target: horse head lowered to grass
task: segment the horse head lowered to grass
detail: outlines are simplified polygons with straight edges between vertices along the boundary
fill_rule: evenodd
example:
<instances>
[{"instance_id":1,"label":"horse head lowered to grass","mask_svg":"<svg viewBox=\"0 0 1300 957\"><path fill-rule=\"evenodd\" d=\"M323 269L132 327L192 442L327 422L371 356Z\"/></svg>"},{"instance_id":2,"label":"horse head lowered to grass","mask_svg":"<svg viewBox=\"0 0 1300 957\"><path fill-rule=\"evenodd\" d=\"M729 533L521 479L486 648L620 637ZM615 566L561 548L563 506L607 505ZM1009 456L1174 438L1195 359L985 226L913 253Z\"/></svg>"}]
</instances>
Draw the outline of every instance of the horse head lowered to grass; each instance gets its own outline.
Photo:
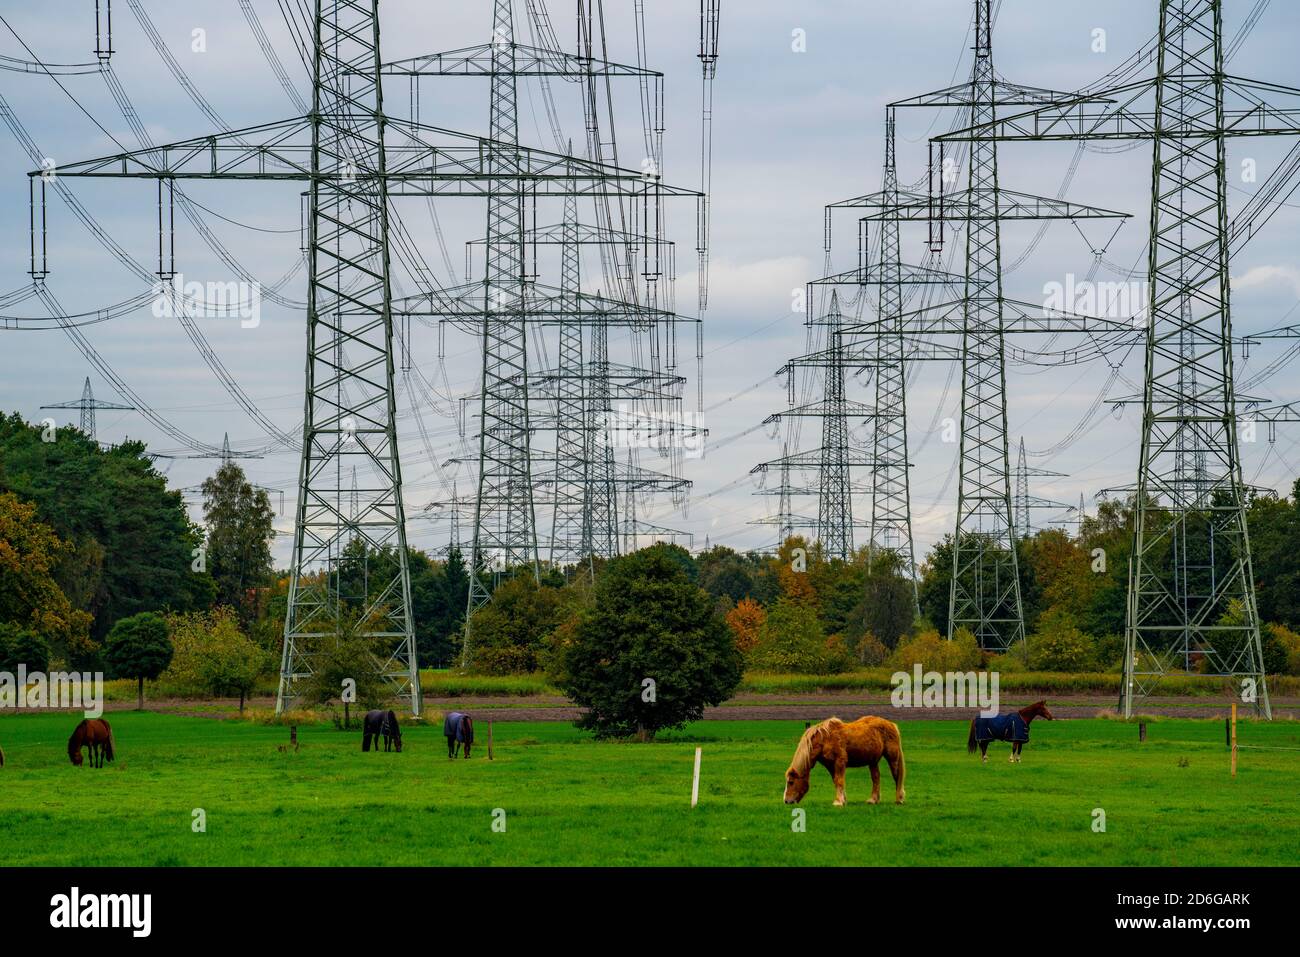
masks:
<instances>
[{"instance_id":1,"label":"horse head lowered to grass","mask_svg":"<svg viewBox=\"0 0 1300 957\"><path fill-rule=\"evenodd\" d=\"M463 744L465 759L470 758L471 749L474 741L474 730L473 721L470 715L459 712L450 712L445 715L444 722L444 734L447 740L449 759L455 759Z\"/></svg>"},{"instance_id":2,"label":"horse head lowered to grass","mask_svg":"<svg viewBox=\"0 0 1300 957\"><path fill-rule=\"evenodd\" d=\"M402 751L402 742L401 731L395 712L391 710L371 710L364 716L362 750L369 753L373 741L376 751L382 738L385 753L394 750L399 753Z\"/></svg>"},{"instance_id":3,"label":"horse head lowered to grass","mask_svg":"<svg viewBox=\"0 0 1300 957\"><path fill-rule=\"evenodd\" d=\"M845 805L845 772L847 768L869 766L874 786L868 803L874 804L880 801L880 775L878 765L882 757L888 762L895 784L897 804L905 801L905 766L898 725L883 718L866 716L847 724L834 716L808 729L801 738L786 774L785 804L798 803L808 791L812 769L817 764L824 766L832 776L836 788L835 806Z\"/></svg>"},{"instance_id":4,"label":"horse head lowered to grass","mask_svg":"<svg viewBox=\"0 0 1300 957\"><path fill-rule=\"evenodd\" d=\"M111 762L115 759L114 746L111 728L108 722L101 718L83 720L79 723L68 741L68 752L71 763L79 767L83 765L84 760L81 752L84 747L89 749L91 767L102 768L105 759Z\"/></svg>"}]
</instances>

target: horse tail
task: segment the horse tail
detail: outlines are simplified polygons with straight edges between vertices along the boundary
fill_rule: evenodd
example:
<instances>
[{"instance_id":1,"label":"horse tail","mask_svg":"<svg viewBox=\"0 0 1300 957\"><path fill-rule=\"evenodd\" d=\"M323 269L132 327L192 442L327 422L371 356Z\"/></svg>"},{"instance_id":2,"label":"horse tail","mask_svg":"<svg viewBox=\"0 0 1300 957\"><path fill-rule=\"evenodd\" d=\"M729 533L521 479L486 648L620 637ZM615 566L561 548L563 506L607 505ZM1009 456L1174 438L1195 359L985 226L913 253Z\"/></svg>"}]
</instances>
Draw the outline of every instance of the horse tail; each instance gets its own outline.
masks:
<instances>
[{"instance_id":1,"label":"horse tail","mask_svg":"<svg viewBox=\"0 0 1300 957\"><path fill-rule=\"evenodd\" d=\"M3 768L5 761L5 757L4 752L2 747L0 747L0 768Z\"/></svg>"},{"instance_id":2,"label":"horse tail","mask_svg":"<svg viewBox=\"0 0 1300 957\"><path fill-rule=\"evenodd\" d=\"M115 742L111 726L107 720L101 719L104 726L107 732L107 739L105 743L105 752L104 757L110 762L115 761Z\"/></svg>"},{"instance_id":3,"label":"horse tail","mask_svg":"<svg viewBox=\"0 0 1300 957\"><path fill-rule=\"evenodd\" d=\"M973 753L977 750L976 729L976 718L971 718L970 729L968 740L968 753Z\"/></svg>"},{"instance_id":4,"label":"horse tail","mask_svg":"<svg viewBox=\"0 0 1300 957\"><path fill-rule=\"evenodd\" d=\"M896 765L891 763L891 770L894 774L897 791L900 795L904 794L904 785L906 772L904 755L901 740L901 732L896 724L891 723L890 728L890 742L897 759Z\"/></svg>"}]
</instances>

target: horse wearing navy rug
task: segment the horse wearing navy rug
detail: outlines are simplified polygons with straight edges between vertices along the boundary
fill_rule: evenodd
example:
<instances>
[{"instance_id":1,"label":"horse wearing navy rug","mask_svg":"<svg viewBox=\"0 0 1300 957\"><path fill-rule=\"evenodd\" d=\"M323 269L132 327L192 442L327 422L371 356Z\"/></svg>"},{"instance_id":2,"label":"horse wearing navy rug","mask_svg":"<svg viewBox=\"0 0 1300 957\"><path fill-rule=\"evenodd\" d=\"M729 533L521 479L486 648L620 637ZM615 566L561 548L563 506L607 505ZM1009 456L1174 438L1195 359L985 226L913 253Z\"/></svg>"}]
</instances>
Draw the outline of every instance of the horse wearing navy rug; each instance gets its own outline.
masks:
<instances>
[{"instance_id":1,"label":"horse wearing navy rug","mask_svg":"<svg viewBox=\"0 0 1300 957\"><path fill-rule=\"evenodd\" d=\"M1041 716L1048 720L1054 720L1044 701L1039 701L1017 712L989 717L978 716L972 719L968 741L968 753L974 753L978 745L983 763L987 761L987 748L990 741L1005 741L1011 743L1012 751L1009 762L1019 763L1021 750L1029 738L1030 724L1035 717Z\"/></svg>"},{"instance_id":2,"label":"horse wearing navy rug","mask_svg":"<svg viewBox=\"0 0 1300 957\"><path fill-rule=\"evenodd\" d=\"M444 718L444 734L447 739L449 759L454 759L458 754L462 743L464 747L464 755L466 759L470 758L471 747L474 739L473 719L467 714L456 712L450 712Z\"/></svg>"},{"instance_id":3,"label":"horse wearing navy rug","mask_svg":"<svg viewBox=\"0 0 1300 957\"><path fill-rule=\"evenodd\" d=\"M401 732L395 713L391 710L370 710L365 716L363 724L363 736L362 749L364 753L369 751L373 740L376 750L378 750L379 742L382 737L385 753L394 750L400 754L402 750Z\"/></svg>"}]
</instances>

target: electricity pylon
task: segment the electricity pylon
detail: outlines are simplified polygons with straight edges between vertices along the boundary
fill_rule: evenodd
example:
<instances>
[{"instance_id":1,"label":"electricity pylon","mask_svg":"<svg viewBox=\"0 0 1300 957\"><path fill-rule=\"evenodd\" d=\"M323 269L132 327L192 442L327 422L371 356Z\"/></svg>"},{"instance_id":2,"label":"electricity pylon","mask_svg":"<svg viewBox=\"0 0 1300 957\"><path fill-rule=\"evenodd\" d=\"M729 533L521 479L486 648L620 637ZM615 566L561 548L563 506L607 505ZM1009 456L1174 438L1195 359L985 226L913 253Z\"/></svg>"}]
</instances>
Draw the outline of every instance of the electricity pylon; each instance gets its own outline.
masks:
<instances>
[{"instance_id":1,"label":"electricity pylon","mask_svg":"<svg viewBox=\"0 0 1300 957\"><path fill-rule=\"evenodd\" d=\"M663 221L656 209L665 196L696 194L663 186L655 162L645 176L648 187L642 232L614 229L615 221L626 222L626 209L612 215L605 205L616 194L598 187L567 192L563 221L556 227L528 226L525 182L520 179L507 189L490 186L484 282L455 289L434 290L402 302L405 309L461 324L475 322L484 347L476 495L473 501L473 538L463 660L469 662L473 648L473 612L488 600L497 577L508 568L527 568L536 577L544 560L561 564L617 554L618 508L614 488L681 492L690 483L637 467L632 456L622 469L602 445L608 435L613 400L625 396L654 404L670 402L684 380L652 364L650 369L612 368L608 361L608 325L623 325L658 346L657 328L680 321L674 314L652 307L657 257L664 240L650 226ZM506 183L518 148L518 82L524 78L562 77L580 82L591 158L596 160L614 145L612 130L602 138L596 79L636 77L648 95L651 81L659 88L661 73L605 61L595 34L604 30L595 4L578 5L579 55L560 51L551 31L542 25L543 47L518 44L511 0L494 0L491 43L384 64L383 72L417 81L422 77L482 77L490 80L490 160ZM580 251L587 244L599 246L617 295L612 299L581 293ZM529 252L542 243L561 246L561 287L542 287L528 269ZM541 369L529 343L549 327L558 327L558 365ZM603 373L584 361L584 332L603 337ZM601 225L593 229L578 222L580 199L594 200ZM631 265L638 249L644 253L646 289L638 294ZM550 545L540 541L538 509L550 507ZM541 432L555 432L554 450L538 439ZM477 310L466 308L474 297L480 299ZM570 170L571 184L581 178Z\"/></svg>"},{"instance_id":2,"label":"electricity pylon","mask_svg":"<svg viewBox=\"0 0 1300 957\"><path fill-rule=\"evenodd\" d=\"M1066 477L1063 473L1030 467L1027 462L1023 436L1019 443L1016 471L1015 513L1014 511L1016 535L1020 538L1029 538L1033 533L1032 509L1072 510L1072 506L1030 495L1030 477Z\"/></svg>"},{"instance_id":3,"label":"electricity pylon","mask_svg":"<svg viewBox=\"0 0 1300 957\"><path fill-rule=\"evenodd\" d=\"M961 110L976 124L995 117L999 108L1079 101L1080 95L1017 85L998 78L992 65L991 0L975 0L974 62L969 82L890 104L886 119L886 183L884 191L832 204L827 208L828 245L832 210L866 210L859 220L859 270L818 281L834 285L881 285L881 314L874 320L844 327L843 336L853 344L850 354L877 368L877 443L873 460L883 513L892 517L901 544L903 522L911 523L906 482L906 426L897 416L905 407L903 366L941 335L961 336L962 392L959 457L959 483L948 635L967 627L983 648L1000 652L1024 642L1024 624L1016 556L1006 404L1006 335L1024 333L1131 332L1124 324L1048 310L1043 305L1007 299L1001 284L1001 223L1016 220L1067 220L1124 217L1122 213L1002 189L998 176L996 140L986 138L970 143L966 188L952 196L944 188L958 170L941 152L931 169L931 195L900 190L890 164L895 109L922 107ZM965 271L959 278L933 268L901 265L895 228L900 221L929 222L931 255L943 249L945 223L962 223L965 231ZM960 287L961 299L903 311L900 286ZM868 228L874 223L881 232L881 271L875 278L867 274Z\"/></svg>"},{"instance_id":4,"label":"electricity pylon","mask_svg":"<svg viewBox=\"0 0 1300 957\"><path fill-rule=\"evenodd\" d=\"M870 543L873 552L878 549L894 553L912 581L914 610L919 617L919 582L916 570L911 514L904 345L902 326L903 300L900 225L896 216L882 221L880 232L879 334L876 340L878 365L875 370L875 425L873 443L875 466L872 471L872 507ZM893 106L886 111L883 199L888 209L895 209L900 201L896 149L896 115Z\"/></svg>"},{"instance_id":5,"label":"electricity pylon","mask_svg":"<svg viewBox=\"0 0 1300 957\"><path fill-rule=\"evenodd\" d=\"M1161 0L1156 76L1100 93L1111 101L1096 107L1083 101L1055 104L938 137L957 141L993 137L1001 141L1152 140L1153 166L1142 437L1134 505L1133 555L1130 562L1124 669L1119 708L1131 716L1136 698L1148 694L1161 676L1174 672L1240 680L1242 699L1270 718L1246 516L1247 494L1240 463L1238 397L1233 372L1229 261L1243 234L1228 219L1225 149L1227 137L1300 135L1300 108L1269 103L1263 97L1300 97L1300 90L1228 75L1224 69L1221 0Z\"/></svg>"},{"instance_id":6,"label":"electricity pylon","mask_svg":"<svg viewBox=\"0 0 1300 957\"><path fill-rule=\"evenodd\" d=\"M40 409L78 409L80 414L79 425L80 431L93 441L97 441L96 430L96 410L134 410L134 406L102 400L96 400L93 394L89 377L85 377L82 396L79 400L43 405Z\"/></svg>"},{"instance_id":7,"label":"electricity pylon","mask_svg":"<svg viewBox=\"0 0 1300 957\"><path fill-rule=\"evenodd\" d=\"M438 129L386 115L382 103L378 0L317 0L314 15L313 108L309 115L61 166L59 176L149 178L159 183L161 242L177 180L272 180L308 183L309 217L306 404L289 595L277 706L279 712L296 698L298 685L313 674L316 657L329 645L352 635L370 644L376 671L421 712L394 407L393 315L388 232L389 203L398 198L565 196L577 178L579 193L647 202L668 189L642 172ZM391 577L376 583L360 606L349 609L341 599L340 562L347 543L360 539L368 552L392 552ZM350 470L357 465L359 508L352 516ZM493 298L477 305L480 321ZM501 229L510 213L497 210ZM501 284L514 281L499 271ZM44 217L39 224L44 249Z\"/></svg>"}]
</instances>

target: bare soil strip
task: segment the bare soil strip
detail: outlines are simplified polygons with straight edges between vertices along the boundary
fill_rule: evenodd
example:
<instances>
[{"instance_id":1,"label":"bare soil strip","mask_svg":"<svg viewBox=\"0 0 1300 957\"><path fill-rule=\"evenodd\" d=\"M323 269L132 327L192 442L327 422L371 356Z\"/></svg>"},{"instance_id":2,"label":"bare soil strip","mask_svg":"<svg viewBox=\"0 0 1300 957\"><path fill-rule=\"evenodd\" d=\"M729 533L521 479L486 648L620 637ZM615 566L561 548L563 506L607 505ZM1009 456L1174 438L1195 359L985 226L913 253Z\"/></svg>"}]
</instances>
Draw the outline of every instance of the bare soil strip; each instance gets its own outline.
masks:
<instances>
[{"instance_id":1,"label":"bare soil strip","mask_svg":"<svg viewBox=\"0 0 1300 957\"><path fill-rule=\"evenodd\" d=\"M897 721L969 719L977 708L894 708L889 703L888 693L836 692L766 694L741 694L720 706L705 709L705 720L821 720L832 715L851 720L869 714ZM492 696L424 697L427 712L470 711L478 721L574 721L582 711L562 696L539 695L531 696ZM1227 717L1231 702L1215 697L1165 696L1143 699L1136 708L1140 715L1193 718ZM1089 718L1114 714L1117 702L1113 695L1075 695L1048 696L1052 713L1059 718ZM148 710L197 717L232 718L237 716L237 700L163 699L145 702ZM1300 720L1300 697L1281 697L1272 700L1274 718ZM1001 711L1010 711L1037 700L1033 694L1002 695ZM133 710L135 701L105 702L105 711ZM274 706L273 698L250 699L246 706L265 710Z\"/></svg>"}]
</instances>

